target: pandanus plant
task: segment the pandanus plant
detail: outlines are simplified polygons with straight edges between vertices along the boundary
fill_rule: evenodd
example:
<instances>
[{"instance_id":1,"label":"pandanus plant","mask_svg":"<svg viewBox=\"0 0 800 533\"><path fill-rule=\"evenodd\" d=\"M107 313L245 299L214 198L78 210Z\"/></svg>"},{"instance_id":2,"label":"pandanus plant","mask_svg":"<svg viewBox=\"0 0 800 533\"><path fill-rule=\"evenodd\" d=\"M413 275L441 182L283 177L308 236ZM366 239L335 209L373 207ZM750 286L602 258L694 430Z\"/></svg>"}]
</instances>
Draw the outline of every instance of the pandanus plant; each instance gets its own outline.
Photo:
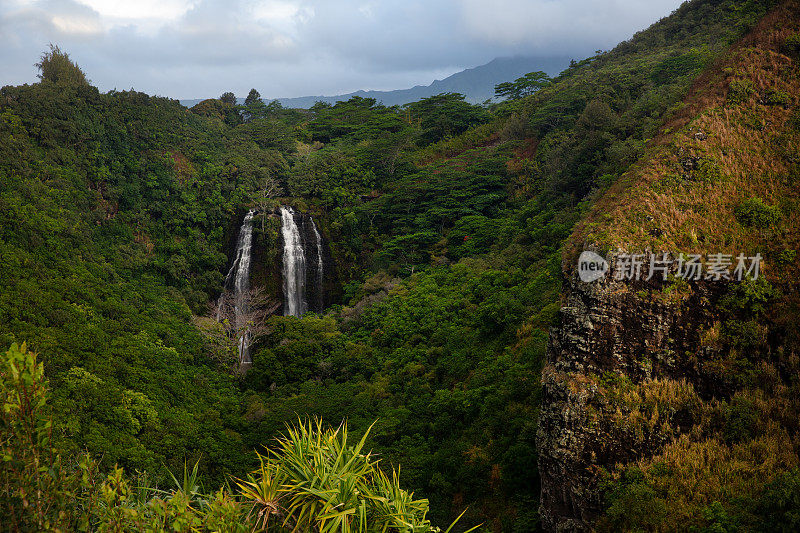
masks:
<instances>
[{"instance_id":1,"label":"pandanus plant","mask_svg":"<svg viewBox=\"0 0 800 533\"><path fill-rule=\"evenodd\" d=\"M372 426L354 446L348 443L349 432L345 421L336 429L323 427L322 420L299 421L298 426L288 426L286 431L268 451L266 456L259 455L260 467L244 479L236 479L241 496L251 504L249 515L257 529L266 531L367 533L376 532L414 532L433 533L441 531L426 519L429 506L427 499L414 499L412 494L400 487L398 472L393 469L390 478L379 468L378 461L371 452L363 453L364 445Z\"/></svg>"}]
</instances>

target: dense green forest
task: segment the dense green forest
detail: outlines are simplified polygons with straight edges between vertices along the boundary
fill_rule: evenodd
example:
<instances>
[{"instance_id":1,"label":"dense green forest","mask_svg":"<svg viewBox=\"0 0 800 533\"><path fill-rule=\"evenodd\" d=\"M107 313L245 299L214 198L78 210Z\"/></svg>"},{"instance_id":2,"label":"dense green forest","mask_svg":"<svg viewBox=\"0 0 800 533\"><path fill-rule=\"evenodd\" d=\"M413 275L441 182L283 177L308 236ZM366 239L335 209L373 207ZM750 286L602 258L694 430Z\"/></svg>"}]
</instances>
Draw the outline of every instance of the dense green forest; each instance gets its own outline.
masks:
<instances>
[{"instance_id":1,"label":"dense green forest","mask_svg":"<svg viewBox=\"0 0 800 533\"><path fill-rule=\"evenodd\" d=\"M541 375L550 327L557 324L561 283L561 246L587 208L639 158L699 75L754 25L775 2L747 0L695 0L614 49L576 62L554 79L512 80L498 90L510 98L488 106L470 105L459 94L442 94L400 107L386 107L363 97L301 111L263 103L255 92L242 107L226 96L185 109L177 101L130 91L99 92L57 47L43 54L39 83L0 89L0 347L23 344L40 355L50 393L46 412L54 422L46 444L67 463L87 451L100 477L147 474L150 486L167 487L189 464L208 493L260 467L258 455L291 425L318 416L327 429L346 421L356 443L371 428L363 447L378 455L381 467L365 466L383 484L399 469L399 485L430 502L427 520L444 527L466 510L456 527L515 532L537 531L539 496L536 437ZM237 374L202 320L221 291L241 217L249 207L284 204L313 214L331 248L341 285L340 300L323 314L297 317L271 316L253 351L253 369ZM263 209L255 236L265 242L276 230ZM15 390L8 365L3 371L5 395ZM6 357L23 361L26 352L14 346ZM200 526L175 522L177 531ZM219 513L232 503L220 496Z\"/></svg>"}]
</instances>

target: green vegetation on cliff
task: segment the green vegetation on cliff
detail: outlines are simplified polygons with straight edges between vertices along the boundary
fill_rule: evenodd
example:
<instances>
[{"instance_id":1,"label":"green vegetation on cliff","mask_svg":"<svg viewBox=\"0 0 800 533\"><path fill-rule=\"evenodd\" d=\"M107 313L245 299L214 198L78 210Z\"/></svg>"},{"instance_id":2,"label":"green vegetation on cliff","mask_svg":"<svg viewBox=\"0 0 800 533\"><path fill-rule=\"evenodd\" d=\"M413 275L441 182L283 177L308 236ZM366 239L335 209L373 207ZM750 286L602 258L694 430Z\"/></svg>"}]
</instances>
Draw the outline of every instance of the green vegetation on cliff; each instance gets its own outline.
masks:
<instances>
[{"instance_id":1,"label":"green vegetation on cliff","mask_svg":"<svg viewBox=\"0 0 800 533\"><path fill-rule=\"evenodd\" d=\"M565 248L564 260L568 269L587 244L601 250L623 250L633 253L665 250L675 253L763 255L760 279L727 285L713 282L669 282L659 290L645 284L620 284L598 298L601 307L625 304L631 318L627 326L640 328L646 338L652 310L665 304L662 323L683 328L691 342L668 336L639 356L637 373L625 368L622 355L593 366L593 373L571 372L552 380L591 391L581 401L595 409L589 416L595 427L610 428L595 444L615 451L614 460L599 458L592 461L596 486L583 488L586 495L599 488L604 508L596 525L601 530L791 531L797 528L799 449L797 355L800 345L797 250L800 245L797 184L800 171L795 151L800 139L795 123L798 89L798 57L792 53L800 30L800 3L788 1L779 5L696 82L690 94L665 124L646 154L599 199L577 225ZM575 457L592 445L574 449ZM612 333L604 341L613 346Z\"/></svg>"}]
</instances>

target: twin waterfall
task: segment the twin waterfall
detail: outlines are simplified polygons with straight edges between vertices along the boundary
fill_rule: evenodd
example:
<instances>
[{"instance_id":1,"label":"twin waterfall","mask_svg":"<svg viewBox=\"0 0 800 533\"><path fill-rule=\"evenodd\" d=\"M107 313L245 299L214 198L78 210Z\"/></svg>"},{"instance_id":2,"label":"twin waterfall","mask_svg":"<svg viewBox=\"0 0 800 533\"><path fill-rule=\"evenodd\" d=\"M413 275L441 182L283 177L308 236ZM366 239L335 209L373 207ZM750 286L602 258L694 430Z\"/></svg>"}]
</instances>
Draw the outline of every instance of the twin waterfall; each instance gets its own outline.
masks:
<instances>
[{"instance_id":1,"label":"twin waterfall","mask_svg":"<svg viewBox=\"0 0 800 533\"><path fill-rule=\"evenodd\" d=\"M281 231L283 242L282 271L284 302L284 316L302 316L306 311L321 312L324 307L324 252L322 239L312 217L296 213L292 208L283 206L279 209L281 213Z\"/></svg>"},{"instance_id":2,"label":"twin waterfall","mask_svg":"<svg viewBox=\"0 0 800 533\"><path fill-rule=\"evenodd\" d=\"M291 207L282 206L280 210L281 218L281 235L283 244L282 263L283 313L287 316L301 316L308 311L321 312L324 308L324 292L325 266L323 241L312 217L295 212ZM245 216L239 232L235 257L225 279L224 290L218 301L216 316L218 323L226 319L237 333L239 367L252 365L250 350L251 333L248 322L255 319L251 309L250 272L253 232L253 220L257 210L251 209Z\"/></svg>"}]
</instances>

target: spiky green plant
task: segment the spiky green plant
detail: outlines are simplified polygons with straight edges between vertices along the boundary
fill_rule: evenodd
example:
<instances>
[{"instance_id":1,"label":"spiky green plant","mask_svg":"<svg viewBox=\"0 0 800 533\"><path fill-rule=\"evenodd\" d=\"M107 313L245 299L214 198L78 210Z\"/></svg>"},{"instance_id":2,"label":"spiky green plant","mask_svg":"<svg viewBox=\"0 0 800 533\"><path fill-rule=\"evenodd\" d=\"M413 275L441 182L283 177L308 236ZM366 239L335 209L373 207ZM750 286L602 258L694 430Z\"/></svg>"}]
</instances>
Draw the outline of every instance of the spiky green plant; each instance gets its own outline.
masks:
<instances>
[{"instance_id":1,"label":"spiky green plant","mask_svg":"<svg viewBox=\"0 0 800 533\"><path fill-rule=\"evenodd\" d=\"M287 430L265 456L259 455L260 467L244 480L236 480L242 498L252 503L248 517L254 518L257 529L267 531L368 533L375 532L439 532L439 528L432 526L426 517L429 506L427 499L414 499L412 494L400 487L399 473L393 469L391 479L379 467L371 452L362 452L372 425L355 445L348 444L349 431L345 421L336 429L324 427L320 419L301 421L295 426L287 426Z\"/></svg>"},{"instance_id":2,"label":"spiky green plant","mask_svg":"<svg viewBox=\"0 0 800 533\"><path fill-rule=\"evenodd\" d=\"M247 480L236 479L236 483L244 500L251 503L248 519L253 519L257 530L266 530L271 522L276 524L284 515L281 500L284 495L280 490L284 482L285 474L280 468L278 464L267 461L259 454L260 468L249 474Z\"/></svg>"},{"instance_id":3,"label":"spiky green plant","mask_svg":"<svg viewBox=\"0 0 800 533\"><path fill-rule=\"evenodd\" d=\"M191 499L195 499L201 495L202 489L198 481L199 475L198 473L199 459L194 465L190 473L188 465L185 461L182 479L179 481L173 473L169 472L177 491L183 492L185 494Z\"/></svg>"}]
</instances>

